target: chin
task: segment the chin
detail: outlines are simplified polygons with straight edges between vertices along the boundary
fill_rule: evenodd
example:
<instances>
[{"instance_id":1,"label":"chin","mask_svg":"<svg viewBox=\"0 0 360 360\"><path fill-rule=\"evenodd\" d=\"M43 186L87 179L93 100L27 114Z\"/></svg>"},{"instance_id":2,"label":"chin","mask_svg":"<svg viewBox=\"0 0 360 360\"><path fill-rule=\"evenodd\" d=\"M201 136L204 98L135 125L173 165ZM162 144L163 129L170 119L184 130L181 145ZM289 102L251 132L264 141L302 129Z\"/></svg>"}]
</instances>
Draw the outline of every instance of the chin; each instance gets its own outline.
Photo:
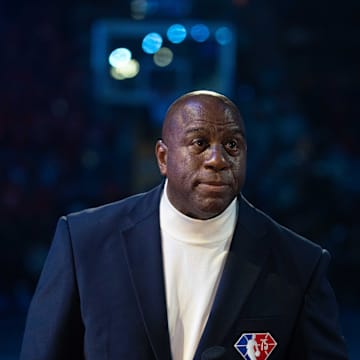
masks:
<instances>
[{"instance_id":1,"label":"chin","mask_svg":"<svg viewBox=\"0 0 360 360\"><path fill-rule=\"evenodd\" d=\"M205 206L200 206L199 209L198 214L202 214L198 217L201 219L209 219L215 217L221 213L226 209L229 204L228 203L224 203L223 199L219 199L219 201L213 201Z\"/></svg>"}]
</instances>

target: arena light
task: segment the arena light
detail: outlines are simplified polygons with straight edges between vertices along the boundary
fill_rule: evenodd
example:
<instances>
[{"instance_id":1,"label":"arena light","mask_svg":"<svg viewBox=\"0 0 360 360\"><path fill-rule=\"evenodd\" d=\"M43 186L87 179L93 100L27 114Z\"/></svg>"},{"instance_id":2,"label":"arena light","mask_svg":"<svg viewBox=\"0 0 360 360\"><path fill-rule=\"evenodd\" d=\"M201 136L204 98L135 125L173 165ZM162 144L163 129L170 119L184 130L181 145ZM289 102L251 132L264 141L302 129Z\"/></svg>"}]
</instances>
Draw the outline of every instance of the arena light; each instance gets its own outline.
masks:
<instances>
[{"instance_id":1,"label":"arena light","mask_svg":"<svg viewBox=\"0 0 360 360\"><path fill-rule=\"evenodd\" d=\"M160 67L165 67L169 65L172 62L173 58L173 54L172 50L166 47L162 47L156 54L155 52L153 59L155 64Z\"/></svg>"},{"instance_id":2,"label":"arena light","mask_svg":"<svg viewBox=\"0 0 360 360\"><path fill-rule=\"evenodd\" d=\"M126 63L131 60L132 54L130 50L126 48L117 48L110 53L108 60L110 65L114 67L120 67L125 63Z\"/></svg>"},{"instance_id":3,"label":"arena light","mask_svg":"<svg viewBox=\"0 0 360 360\"><path fill-rule=\"evenodd\" d=\"M190 30L190 34L195 41L199 42L203 42L207 40L209 38L210 32L207 26L203 24L197 24L193 26L192 26Z\"/></svg>"},{"instance_id":4,"label":"arena light","mask_svg":"<svg viewBox=\"0 0 360 360\"><path fill-rule=\"evenodd\" d=\"M155 32L151 32L145 36L142 42L142 48L145 53L152 54L156 53L161 47L163 42L163 39L161 35Z\"/></svg>"},{"instance_id":5,"label":"arena light","mask_svg":"<svg viewBox=\"0 0 360 360\"><path fill-rule=\"evenodd\" d=\"M111 67L110 72L111 75L114 79L119 80L123 80L132 78L138 75L138 74L140 70L140 65L138 61L134 59L131 59L131 60L127 62L122 64L121 66L115 67Z\"/></svg>"},{"instance_id":6,"label":"arena light","mask_svg":"<svg viewBox=\"0 0 360 360\"><path fill-rule=\"evenodd\" d=\"M167 36L170 42L177 44L181 43L186 37L187 33L186 29L183 25L179 24L174 24L170 26L167 31Z\"/></svg>"},{"instance_id":7,"label":"arena light","mask_svg":"<svg viewBox=\"0 0 360 360\"><path fill-rule=\"evenodd\" d=\"M217 41L220 45L225 45L229 44L232 40L233 38L233 34L230 28L226 26L224 26L218 28L215 33L215 37Z\"/></svg>"},{"instance_id":8,"label":"arena light","mask_svg":"<svg viewBox=\"0 0 360 360\"><path fill-rule=\"evenodd\" d=\"M144 19L147 11L147 5L148 5L146 0L132 0L130 4L131 12L131 16L136 20L140 20Z\"/></svg>"}]
</instances>

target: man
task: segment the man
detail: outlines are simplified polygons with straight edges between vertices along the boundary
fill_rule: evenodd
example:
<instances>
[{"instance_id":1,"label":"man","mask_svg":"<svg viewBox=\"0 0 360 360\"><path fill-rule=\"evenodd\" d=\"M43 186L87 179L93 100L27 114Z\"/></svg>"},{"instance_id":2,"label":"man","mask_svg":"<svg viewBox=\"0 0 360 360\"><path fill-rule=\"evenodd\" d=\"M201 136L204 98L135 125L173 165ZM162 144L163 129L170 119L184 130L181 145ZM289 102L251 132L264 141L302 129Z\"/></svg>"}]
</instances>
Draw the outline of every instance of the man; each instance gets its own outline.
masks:
<instances>
[{"instance_id":1,"label":"man","mask_svg":"<svg viewBox=\"0 0 360 360\"><path fill-rule=\"evenodd\" d=\"M241 193L245 178L247 146L243 121L237 107L223 95L208 91L198 91L183 95L170 106L163 127L162 139L156 143L156 156L161 173L166 181L151 191L114 203L62 217L59 221L51 248L29 311L21 355L21 360L85 359L89 360L206 359L317 359L347 359L345 347L337 325L337 308L333 292L326 278L329 255L325 250L278 224L248 203Z\"/></svg>"}]
</instances>

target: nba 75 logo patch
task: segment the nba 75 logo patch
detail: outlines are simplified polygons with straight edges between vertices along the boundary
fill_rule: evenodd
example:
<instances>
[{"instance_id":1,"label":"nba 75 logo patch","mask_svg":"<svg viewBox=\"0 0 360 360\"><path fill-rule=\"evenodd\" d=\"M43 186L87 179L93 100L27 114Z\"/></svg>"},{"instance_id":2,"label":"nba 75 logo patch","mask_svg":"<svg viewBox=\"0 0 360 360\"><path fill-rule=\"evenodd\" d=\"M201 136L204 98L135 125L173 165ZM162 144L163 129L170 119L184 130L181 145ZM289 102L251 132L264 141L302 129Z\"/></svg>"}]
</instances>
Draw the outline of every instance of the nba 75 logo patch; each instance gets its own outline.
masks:
<instances>
[{"instance_id":1,"label":"nba 75 logo patch","mask_svg":"<svg viewBox=\"0 0 360 360\"><path fill-rule=\"evenodd\" d=\"M277 344L273 337L272 337L270 333L243 333L234 345L236 349L241 355L245 360L266 360L274 349Z\"/></svg>"}]
</instances>

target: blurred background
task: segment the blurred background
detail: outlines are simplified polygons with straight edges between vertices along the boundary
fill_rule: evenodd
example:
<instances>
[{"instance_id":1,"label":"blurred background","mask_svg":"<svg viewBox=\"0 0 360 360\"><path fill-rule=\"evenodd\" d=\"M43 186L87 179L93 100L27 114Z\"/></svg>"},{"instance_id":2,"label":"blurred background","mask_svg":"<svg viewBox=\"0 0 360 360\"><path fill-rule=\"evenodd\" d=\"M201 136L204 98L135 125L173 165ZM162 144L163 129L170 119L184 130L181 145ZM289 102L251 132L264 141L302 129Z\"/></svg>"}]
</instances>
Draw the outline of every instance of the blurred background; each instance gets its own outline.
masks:
<instances>
[{"instance_id":1,"label":"blurred background","mask_svg":"<svg viewBox=\"0 0 360 360\"><path fill-rule=\"evenodd\" d=\"M341 2L333 0L223 0L73 0L33 1L18 0L0 2L0 314L0 360L18 359L26 312L51 241L58 217L70 212L116 200L151 187L160 180L153 153L154 144L159 134L166 108L179 95L187 91L203 88L223 92L239 106L245 120L248 136L248 175L244 193L252 203L269 213L276 220L327 248L333 254L329 275L339 303L342 327L353 360L360 359L358 347L360 315L360 250L359 199L360 181L359 158L359 123L360 31L359 26L360 2L356 0Z\"/></svg>"}]
</instances>

